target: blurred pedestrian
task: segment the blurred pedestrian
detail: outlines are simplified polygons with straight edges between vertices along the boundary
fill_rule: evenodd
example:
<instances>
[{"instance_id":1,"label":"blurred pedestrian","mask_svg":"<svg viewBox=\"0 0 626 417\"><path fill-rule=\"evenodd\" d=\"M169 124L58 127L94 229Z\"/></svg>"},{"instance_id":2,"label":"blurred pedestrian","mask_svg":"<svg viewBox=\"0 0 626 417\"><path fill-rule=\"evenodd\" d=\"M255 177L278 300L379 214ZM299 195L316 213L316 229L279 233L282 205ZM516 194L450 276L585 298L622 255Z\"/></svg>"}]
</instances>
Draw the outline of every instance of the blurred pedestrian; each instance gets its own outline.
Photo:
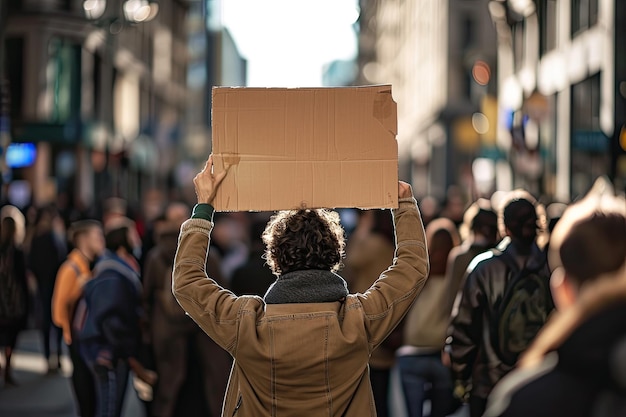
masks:
<instances>
[{"instance_id":1,"label":"blurred pedestrian","mask_svg":"<svg viewBox=\"0 0 626 417\"><path fill-rule=\"evenodd\" d=\"M235 269L227 287L237 295L256 295L262 297L276 278L263 258L264 246L261 236L268 219L256 217L250 221L250 249L247 262Z\"/></svg>"},{"instance_id":2,"label":"blurred pedestrian","mask_svg":"<svg viewBox=\"0 0 626 417\"><path fill-rule=\"evenodd\" d=\"M485 252L474 259L468 268L469 272L460 297L455 305L446 348L450 355L451 366L455 382L455 392L458 398L469 399L470 417L481 417L485 409L487 398L496 383L513 368L514 363L507 363L498 349L500 340L495 341L499 324L493 325L504 316L499 311L499 307L503 300L509 283L523 270L532 270L537 272L537 279L531 282L540 282L542 288L547 289L550 274L545 252L536 244L541 230L545 228L545 215L538 206L535 199L528 193L522 190L517 190L509 193L498 213L500 234L505 237L498 245L496 250ZM542 313L546 314L554 307L550 298L542 308ZM536 329L543 324L546 317L541 315L541 321L533 323ZM512 330L525 332L526 328ZM510 333L509 338L518 334ZM535 313L534 307L529 313ZM515 310L521 313L527 310ZM520 323L525 326L527 320ZM508 342L515 342L512 338Z\"/></svg>"},{"instance_id":3,"label":"blurred pedestrian","mask_svg":"<svg viewBox=\"0 0 626 417\"><path fill-rule=\"evenodd\" d=\"M356 293L365 293L387 268L392 264L395 250L394 239L394 226L389 212L385 210L364 210L359 212L359 219L355 229L348 239L346 245L346 258L344 262L346 270L350 273L345 275L349 291ZM387 338L378 348L373 351L369 362L371 383L378 417L384 417L389 415L390 406L389 395L391 370L395 364L395 350L398 346L393 344L396 334L392 332L392 338Z\"/></svg>"},{"instance_id":4,"label":"blurred pedestrian","mask_svg":"<svg viewBox=\"0 0 626 417\"><path fill-rule=\"evenodd\" d=\"M398 183L399 208L393 211L397 242L396 257L391 265L365 294L349 294L346 283L336 272L340 266L344 250L344 233L337 213L322 209L304 209L279 212L270 220L263 235L268 263L278 277L263 298L252 296L237 296L221 287L207 276L204 265L209 246L215 194L227 171L214 174L212 156L194 180L198 202L191 219L182 224L173 275L173 291L180 304L202 329L235 358L223 409L223 416L298 415L376 416L368 370L369 357L398 323L424 285L428 272L428 259L421 219L410 185Z\"/></svg>"},{"instance_id":5,"label":"blurred pedestrian","mask_svg":"<svg viewBox=\"0 0 626 417\"><path fill-rule=\"evenodd\" d=\"M521 359L519 369L509 374L496 387L490 397L486 417L507 417L528 416L609 417L626 415L626 200L615 196L609 182L600 177L585 198L567 208L555 227L550 240L549 258L554 270L550 283L558 310Z\"/></svg>"},{"instance_id":6,"label":"blurred pedestrian","mask_svg":"<svg viewBox=\"0 0 626 417\"><path fill-rule=\"evenodd\" d=\"M249 256L249 238L245 223L248 217L239 215L239 213L222 213L217 216L214 223L213 238L211 242L212 248L219 256L221 273L229 284L233 273L236 269L245 264Z\"/></svg>"},{"instance_id":7,"label":"blurred pedestrian","mask_svg":"<svg viewBox=\"0 0 626 417\"><path fill-rule=\"evenodd\" d=\"M141 244L133 222L125 218L110 219L105 235L106 251L96 264L93 273L93 278L84 283L82 300L77 308L80 321L79 339L81 354L93 375L96 389L96 417L120 417L130 370L134 371L138 377L151 384L155 383L156 375L142 367L137 360L141 342L141 285L137 260L132 255L134 249Z\"/></svg>"},{"instance_id":8,"label":"blurred pedestrian","mask_svg":"<svg viewBox=\"0 0 626 417\"><path fill-rule=\"evenodd\" d=\"M169 206L162 222L155 224L156 246L148 252L143 276L144 285L143 298L144 310L147 322L147 342L152 348L155 370L159 376L150 408L150 414L154 417L171 417L184 412L185 416L200 415L198 408L205 408L211 416L218 416L221 411L222 400L225 392L232 361L230 355L209 338L185 313L172 294L172 272L179 230L184 218L180 219L181 203L174 203ZM182 388L193 378L188 371L199 370L200 384L189 384L187 390L194 393L195 400L201 399L200 407L191 407L181 403L183 396ZM220 283L224 284L217 260L209 253L206 264L207 273ZM190 209L186 205L185 218L189 217Z\"/></svg>"},{"instance_id":9,"label":"blurred pedestrian","mask_svg":"<svg viewBox=\"0 0 626 417\"><path fill-rule=\"evenodd\" d=\"M33 238L31 242L28 257L28 267L36 279L38 289L37 291L40 306L41 318L40 327L43 338L44 355L48 365L48 372L55 372L61 368L61 348L62 330L52 322L52 297L58 270L67 255L65 228L64 223L57 210L52 206L45 206L38 211ZM50 356L53 351L56 357Z\"/></svg>"},{"instance_id":10,"label":"blurred pedestrian","mask_svg":"<svg viewBox=\"0 0 626 417\"><path fill-rule=\"evenodd\" d=\"M427 282L402 323L403 344L397 351L398 365L405 401L409 417L422 417L426 399L430 399L430 417L443 417L454 411L452 378L449 369L442 363L442 351L444 346L452 308L457 293L459 282L452 281L452 276L446 273L447 262L450 251L461 243L456 226L450 219L441 217L433 220L427 225L425 230L430 264L430 272Z\"/></svg>"},{"instance_id":11,"label":"blurred pedestrian","mask_svg":"<svg viewBox=\"0 0 626 417\"><path fill-rule=\"evenodd\" d=\"M80 417L91 417L95 415L95 389L94 380L85 362L80 354L79 338L73 325L76 307L83 292L83 286L92 276L91 267L98 257L103 254L105 247L104 237L101 223L95 220L79 220L70 225L68 238L74 248L59 269L56 280L52 301L52 318L55 324L62 329L63 337L69 349L70 357L73 366L71 380L78 412Z\"/></svg>"},{"instance_id":12,"label":"blurred pedestrian","mask_svg":"<svg viewBox=\"0 0 626 417\"><path fill-rule=\"evenodd\" d=\"M11 364L12 354L16 345L18 334L26 327L28 312L28 297L26 277L26 264L24 254L15 242L16 230L16 221L8 215L1 220L0 229L0 346L4 346L5 365L3 377L6 385L17 385L11 371Z\"/></svg>"},{"instance_id":13,"label":"blurred pedestrian","mask_svg":"<svg viewBox=\"0 0 626 417\"><path fill-rule=\"evenodd\" d=\"M482 253L494 247L498 242L498 237L497 214L492 208L489 200L482 198L472 203L469 208L465 211L463 224L459 227L463 241L461 245L455 247L450 251L446 273L450 275L449 279L452 284L451 286L460 289L468 267L473 258Z\"/></svg>"}]
</instances>

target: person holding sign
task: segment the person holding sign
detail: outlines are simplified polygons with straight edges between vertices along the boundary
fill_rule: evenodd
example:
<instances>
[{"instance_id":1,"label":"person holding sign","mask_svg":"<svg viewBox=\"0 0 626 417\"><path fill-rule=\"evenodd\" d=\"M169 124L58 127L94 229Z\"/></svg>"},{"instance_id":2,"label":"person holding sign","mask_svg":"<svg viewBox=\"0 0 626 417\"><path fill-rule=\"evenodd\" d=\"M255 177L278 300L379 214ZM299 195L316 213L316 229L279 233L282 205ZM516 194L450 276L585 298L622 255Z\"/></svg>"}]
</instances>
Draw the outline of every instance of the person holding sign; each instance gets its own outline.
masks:
<instances>
[{"instance_id":1,"label":"person holding sign","mask_svg":"<svg viewBox=\"0 0 626 417\"><path fill-rule=\"evenodd\" d=\"M206 333L233 356L234 363L222 411L225 416L257 416L262 415L301 416L372 416L376 415L368 371L369 356L402 319L425 284L429 270L423 223L410 185L404 182L398 184L399 207L392 210L395 232L395 256L393 262L364 294L349 294L345 281L337 274L344 252L344 234L337 212L325 209L302 209L277 212L269 221L263 235L266 248L265 257L277 278L264 296L237 296L219 285L207 275L204 267L212 229L213 203L217 190L228 171L214 172L212 155L204 168L193 180L198 201L191 217L181 227L173 272L172 290L180 305Z\"/></svg>"}]
</instances>

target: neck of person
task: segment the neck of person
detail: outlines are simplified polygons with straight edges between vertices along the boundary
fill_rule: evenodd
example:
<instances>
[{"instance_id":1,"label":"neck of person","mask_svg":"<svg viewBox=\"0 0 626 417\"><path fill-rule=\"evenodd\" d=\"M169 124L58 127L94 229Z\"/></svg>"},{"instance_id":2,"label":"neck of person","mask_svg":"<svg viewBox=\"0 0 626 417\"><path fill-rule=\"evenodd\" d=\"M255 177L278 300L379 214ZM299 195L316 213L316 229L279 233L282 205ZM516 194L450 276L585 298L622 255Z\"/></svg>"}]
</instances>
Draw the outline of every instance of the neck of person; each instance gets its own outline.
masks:
<instances>
[{"instance_id":1,"label":"neck of person","mask_svg":"<svg viewBox=\"0 0 626 417\"><path fill-rule=\"evenodd\" d=\"M77 247L77 249L81 256L89 263L93 261L95 257L95 254L92 253L84 247Z\"/></svg>"},{"instance_id":2,"label":"neck of person","mask_svg":"<svg viewBox=\"0 0 626 417\"><path fill-rule=\"evenodd\" d=\"M516 246L515 247L517 254L523 256L527 256L531 254L533 246L535 242L535 240L534 240L530 243L524 240L511 236L512 243Z\"/></svg>"}]
</instances>

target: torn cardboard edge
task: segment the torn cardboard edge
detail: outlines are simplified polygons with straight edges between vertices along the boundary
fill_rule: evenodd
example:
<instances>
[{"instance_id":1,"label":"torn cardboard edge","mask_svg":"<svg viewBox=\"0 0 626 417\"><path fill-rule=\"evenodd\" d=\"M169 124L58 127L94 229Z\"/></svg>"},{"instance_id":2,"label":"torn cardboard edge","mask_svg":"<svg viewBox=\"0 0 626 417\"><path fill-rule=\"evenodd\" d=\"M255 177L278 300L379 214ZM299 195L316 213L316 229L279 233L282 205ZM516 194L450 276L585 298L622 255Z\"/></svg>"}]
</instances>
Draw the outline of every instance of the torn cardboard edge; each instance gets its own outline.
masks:
<instances>
[{"instance_id":1,"label":"torn cardboard edge","mask_svg":"<svg viewBox=\"0 0 626 417\"><path fill-rule=\"evenodd\" d=\"M214 170L219 173L229 165L229 171L218 191L214 204L216 211L269 211L304 208L396 208L398 204L397 106L393 99L390 85L354 87L276 88L213 87L212 130Z\"/></svg>"}]
</instances>

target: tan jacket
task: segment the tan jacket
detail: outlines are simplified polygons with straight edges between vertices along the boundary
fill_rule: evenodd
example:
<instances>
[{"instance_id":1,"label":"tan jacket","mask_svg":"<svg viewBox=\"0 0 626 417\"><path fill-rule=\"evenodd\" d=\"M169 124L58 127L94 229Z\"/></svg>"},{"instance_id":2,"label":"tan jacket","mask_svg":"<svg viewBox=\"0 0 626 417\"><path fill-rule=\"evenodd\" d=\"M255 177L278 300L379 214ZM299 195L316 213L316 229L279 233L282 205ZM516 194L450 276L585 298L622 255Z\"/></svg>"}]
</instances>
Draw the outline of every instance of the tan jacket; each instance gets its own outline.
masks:
<instances>
[{"instance_id":1,"label":"tan jacket","mask_svg":"<svg viewBox=\"0 0 626 417\"><path fill-rule=\"evenodd\" d=\"M52 320L57 326L62 328L64 340L68 345L71 344L71 325L76 305L82 293L82 286L87 278L91 278L91 272L89 266L89 261L83 256L79 250L75 249L68 255L67 259L60 267L57 274L52 301Z\"/></svg>"},{"instance_id":2,"label":"tan jacket","mask_svg":"<svg viewBox=\"0 0 626 417\"><path fill-rule=\"evenodd\" d=\"M376 415L368 372L368 361L372 352L400 321L425 283L429 268L423 225L414 199L401 199L399 209L394 211L397 239L396 257L393 264L365 294L351 294L342 302L307 304L265 304L261 298L254 296L237 296L208 279L204 270L212 223L201 219L190 219L182 225L173 274L173 292L181 305L206 333L233 356L235 360L222 412L222 416L350 416L359 417Z\"/></svg>"}]
</instances>

